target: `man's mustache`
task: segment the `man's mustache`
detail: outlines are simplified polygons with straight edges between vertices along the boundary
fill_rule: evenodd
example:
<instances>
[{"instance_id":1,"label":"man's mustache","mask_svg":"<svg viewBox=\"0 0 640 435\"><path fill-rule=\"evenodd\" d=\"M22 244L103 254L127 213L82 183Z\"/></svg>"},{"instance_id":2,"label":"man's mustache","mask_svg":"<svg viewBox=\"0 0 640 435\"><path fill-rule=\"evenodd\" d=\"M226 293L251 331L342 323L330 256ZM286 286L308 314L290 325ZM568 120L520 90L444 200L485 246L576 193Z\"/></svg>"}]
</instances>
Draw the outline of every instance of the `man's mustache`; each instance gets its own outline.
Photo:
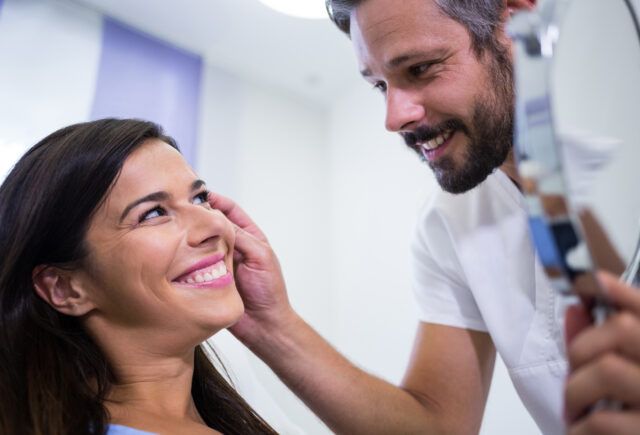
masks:
<instances>
[{"instance_id":1,"label":"man's mustache","mask_svg":"<svg viewBox=\"0 0 640 435\"><path fill-rule=\"evenodd\" d=\"M437 137L446 131L460 131L468 135L469 135L469 131L465 124L460 119L451 119L434 126L429 126L425 125L419 126L412 132L404 132L400 134L404 139L406 144L411 147L415 147L418 142L426 142Z\"/></svg>"}]
</instances>

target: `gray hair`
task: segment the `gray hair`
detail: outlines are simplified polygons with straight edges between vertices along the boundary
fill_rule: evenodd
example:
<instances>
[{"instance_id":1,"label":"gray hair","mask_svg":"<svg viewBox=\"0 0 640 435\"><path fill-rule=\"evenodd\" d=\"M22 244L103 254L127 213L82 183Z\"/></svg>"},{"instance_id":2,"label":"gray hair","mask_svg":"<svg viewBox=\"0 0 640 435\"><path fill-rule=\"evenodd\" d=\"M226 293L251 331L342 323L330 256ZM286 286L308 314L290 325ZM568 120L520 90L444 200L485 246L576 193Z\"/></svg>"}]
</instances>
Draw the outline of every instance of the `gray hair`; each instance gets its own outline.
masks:
<instances>
[{"instance_id":1,"label":"gray hair","mask_svg":"<svg viewBox=\"0 0 640 435\"><path fill-rule=\"evenodd\" d=\"M501 14L505 6L503 0L435 0L441 11L447 16L463 25L467 30L470 36L474 52L480 57L485 50L493 52L500 49L495 37L495 30L499 27ZM346 34L350 36L350 20L351 12L360 4L367 0L326 0L326 8L331 19L338 28Z\"/></svg>"}]
</instances>

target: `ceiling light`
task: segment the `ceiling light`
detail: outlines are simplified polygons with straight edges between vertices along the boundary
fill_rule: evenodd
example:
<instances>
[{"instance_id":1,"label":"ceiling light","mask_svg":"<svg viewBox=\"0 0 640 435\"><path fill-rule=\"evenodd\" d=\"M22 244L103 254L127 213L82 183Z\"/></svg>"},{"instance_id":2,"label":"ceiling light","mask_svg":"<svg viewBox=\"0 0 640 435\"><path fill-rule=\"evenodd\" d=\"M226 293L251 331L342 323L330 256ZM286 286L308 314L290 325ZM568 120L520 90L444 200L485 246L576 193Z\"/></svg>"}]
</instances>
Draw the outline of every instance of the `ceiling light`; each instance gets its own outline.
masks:
<instances>
[{"instance_id":1,"label":"ceiling light","mask_svg":"<svg viewBox=\"0 0 640 435\"><path fill-rule=\"evenodd\" d=\"M258 0L262 3L274 10L281 13L300 18L317 19L328 18L325 4L325 0Z\"/></svg>"}]
</instances>

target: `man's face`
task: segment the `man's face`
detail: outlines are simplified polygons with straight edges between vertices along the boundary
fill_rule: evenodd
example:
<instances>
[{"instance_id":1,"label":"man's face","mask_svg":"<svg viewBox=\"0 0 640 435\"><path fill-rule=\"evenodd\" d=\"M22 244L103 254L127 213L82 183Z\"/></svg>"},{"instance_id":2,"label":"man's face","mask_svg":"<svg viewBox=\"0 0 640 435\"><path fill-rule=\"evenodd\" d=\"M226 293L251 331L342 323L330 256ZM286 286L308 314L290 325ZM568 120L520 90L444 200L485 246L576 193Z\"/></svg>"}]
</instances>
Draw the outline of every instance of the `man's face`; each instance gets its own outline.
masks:
<instances>
[{"instance_id":1,"label":"man's face","mask_svg":"<svg viewBox=\"0 0 640 435\"><path fill-rule=\"evenodd\" d=\"M444 14L433 0L365 0L351 14L351 36L364 78L385 94L387 108L386 125L388 130L398 132L404 137L406 143L428 162L442 188L453 193L461 193L474 187L505 161L511 148L513 131L513 85L508 47L499 56L487 49L479 59L472 49L470 37L465 27Z\"/></svg>"}]
</instances>

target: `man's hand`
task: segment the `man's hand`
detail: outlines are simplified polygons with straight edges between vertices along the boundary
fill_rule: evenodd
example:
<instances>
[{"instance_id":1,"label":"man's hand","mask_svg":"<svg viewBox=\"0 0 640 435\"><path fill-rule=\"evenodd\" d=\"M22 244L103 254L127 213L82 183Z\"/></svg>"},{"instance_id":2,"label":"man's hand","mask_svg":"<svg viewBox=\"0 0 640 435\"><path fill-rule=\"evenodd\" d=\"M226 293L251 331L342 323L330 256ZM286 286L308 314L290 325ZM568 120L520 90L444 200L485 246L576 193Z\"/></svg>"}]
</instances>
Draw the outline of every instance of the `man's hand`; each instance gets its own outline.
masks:
<instances>
[{"instance_id":1,"label":"man's hand","mask_svg":"<svg viewBox=\"0 0 640 435\"><path fill-rule=\"evenodd\" d=\"M577 288L587 300L597 296L604 297L608 302L617 307L619 311L610 317L602 326L590 326L589 317L583 308L572 308L567 313L566 321L570 374L566 385L565 411L569 426L568 435L597 434L638 434L640 430L640 291L621 283L612 274L600 273L599 278L605 291L604 295L593 294L595 289ZM589 410L598 402L603 399L615 401L624 404L620 410Z\"/></svg>"},{"instance_id":2,"label":"man's hand","mask_svg":"<svg viewBox=\"0 0 640 435\"><path fill-rule=\"evenodd\" d=\"M235 325L228 329L246 345L251 348L261 340L261 336L271 331L286 328L287 322L295 315L288 300L284 281L279 263L265 236L259 228L245 212L230 199L212 192L209 197L209 202L212 207L221 211L233 222L236 228L236 238L234 252L234 271L235 281L245 306L245 314Z\"/></svg>"}]
</instances>

